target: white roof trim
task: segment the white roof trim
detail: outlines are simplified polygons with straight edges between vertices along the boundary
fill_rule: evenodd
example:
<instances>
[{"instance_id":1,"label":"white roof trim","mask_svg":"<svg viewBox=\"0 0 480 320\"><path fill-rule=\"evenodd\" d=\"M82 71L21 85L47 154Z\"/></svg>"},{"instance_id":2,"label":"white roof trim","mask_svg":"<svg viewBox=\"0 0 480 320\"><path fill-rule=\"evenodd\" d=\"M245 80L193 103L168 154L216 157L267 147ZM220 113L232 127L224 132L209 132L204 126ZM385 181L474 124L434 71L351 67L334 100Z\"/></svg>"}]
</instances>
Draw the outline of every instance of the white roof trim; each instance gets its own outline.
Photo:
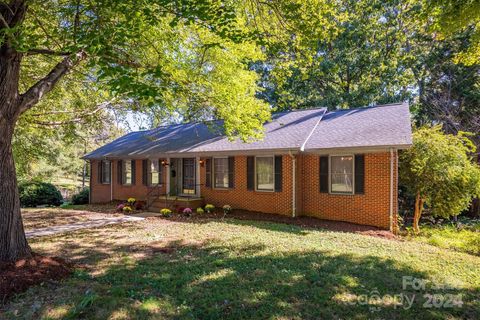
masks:
<instances>
[{"instance_id":1,"label":"white roof trim","mask_svg":"<svg viewBox=\"0 0 480 320\"><path fill-rule=\"evenodd\" d=\"M313 128L305 140L300 148L300 151L303 152L308 141L311 137L319 124L321 121L323 117L326 114L327 110L328 109L324 109L324 112L320 116L318 120Z\"/></svg>"}]
</instances>

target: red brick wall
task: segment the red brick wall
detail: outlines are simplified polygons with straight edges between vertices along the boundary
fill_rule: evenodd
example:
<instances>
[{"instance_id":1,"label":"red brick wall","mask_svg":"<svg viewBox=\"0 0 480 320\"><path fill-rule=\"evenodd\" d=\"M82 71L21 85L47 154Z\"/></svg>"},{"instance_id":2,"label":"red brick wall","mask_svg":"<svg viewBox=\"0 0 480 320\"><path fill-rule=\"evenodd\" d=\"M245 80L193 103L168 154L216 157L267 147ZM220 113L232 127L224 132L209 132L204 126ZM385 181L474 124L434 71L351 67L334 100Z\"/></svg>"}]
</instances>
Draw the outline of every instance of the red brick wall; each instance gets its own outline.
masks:
<instances>
[{"instance_id":1,"label":"red brick wall","mask_svg":"<svg viewBox=\"0 0 480 320\"><path fill-rule=\"evenodd\" d=\"M365 192L361 195L337 195L319 192L319 155L297 155L296 186L296 209L297 215L307 215L332 220L337 220L381 227L388 229L390 225L389 211L390 199L390 153L373 153L365 155ZM287 215L292 215L292 158L288 155L283 155L283 184L281 192L262 192L247 190L246 156L235 156L235 189L218 189L201 186L201 196L205 198L205 202L220 206L228 204L235 208ZM134 197L140 200L144 200L147 193L147 187L142 184L142 160L136 160L136 184L132 186L119 185L117 178L117 161L112 161L113 179L113 200L124 200L130 197ZM92 203L110 202L110 185L99 184L97 176L98 162L92 160ZM398 181L396 175L396 162L394 168L394 213L397 212ZM201 166L200 175L200 183L205 184L205 166ZM162 167L163 173L162 178L166 179L166 170Z\"/></svg>"},{"instance_id":2,"label":"red brick wall","mask_svg":"<svg viewBox=\"0 0 480 320\"><path fill-rule=\"evenodd\" d=\"M289 155L283 155L282 160L283 171L282 178L283 176L282 192L264 192L247 190L247 156L235 156L235 189L222 189L208 188L204 186L201 187L201 196L205 197L205 202L213 204L220 207L226 204L228 204L235 208L287 215L291 215L292 209L292 161ZM201 180L203 184L205 180L206 169L204 165L201 169Z\"/></svg>"},{"instance_id":3,"label":"red brick wall","mask_svg":"<svg viewBox=\"0 0 480 320\"><path fill-rule=\"evenodd\" d=\"M110 188L111 188L110 184L102 184L98 182L98 161L90 161L91 169L91 196L90 203L104 203L110 201L111 192Z\"/></svg>"},{"instance_id":4,"label":"red brick wall","mask_svg":"<svg viewBox=\"0 0 480 320\"><path fill-rule=\"evenodd\" d=\"M376 226L388 229L390 225L390 219L389 215L390 205L390 153L373 153L365 155L365 190L364 194L352 195L338 195L319 192L319 156L315 155L304 155L299 157L298 161L299 169L302 179L301 190L298 201L299 211L304 215L317 217L325 219L345 221L360 224ZM396 213L397 207L397 203L396 162L394 165L394 210Z\"/></svg>"},{"instance_id":5,"label":"red brick wall","mask_svg":"<svg viewBox=\"0 0 480 320\"><path fill-rule=\"evenodd\" d=\"M148 192L148 186L143 185L142 176L142 160L136 160L135 167L136 168L135 185L123 185L118 183L117 172L118 161L112 161L112 166L113 178L111 182L113 183L113 200L125 200L132 197L138 200L145 200ZM104 203L110 201L110 184L107 185L98 183L98 161L91 161L92 183L92 203ZM162 178L164 182L160 192L165 193L165 179L166 175L165 168L160 166L163 171L162 174Z\"/></svg>"}]
</instances>

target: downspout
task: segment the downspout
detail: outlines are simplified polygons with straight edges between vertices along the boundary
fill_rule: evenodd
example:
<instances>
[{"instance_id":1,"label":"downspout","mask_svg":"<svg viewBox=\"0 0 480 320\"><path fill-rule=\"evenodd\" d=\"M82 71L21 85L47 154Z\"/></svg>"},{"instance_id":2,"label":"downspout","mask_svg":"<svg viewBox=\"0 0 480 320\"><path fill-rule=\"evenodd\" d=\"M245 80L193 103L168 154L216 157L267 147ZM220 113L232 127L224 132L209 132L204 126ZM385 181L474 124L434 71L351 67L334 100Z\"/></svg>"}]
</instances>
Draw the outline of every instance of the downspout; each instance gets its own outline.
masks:
<instances>
[{"instance_id":1,"label":"downspout","mask_svg":"<svg viewBox=\"0 0 480 320\"><path fill-rule=\"evenodd\" d=\"M289 151L289 154L292 160L292 217L296 217L296 158L294 154L293 155L291 151Z\"/></svg>"},{"instance_id":2,"label":"downspout","mask_svg":"<svg viewBox=\"0 0 480 320\"><path fill-rule=\"evenodd\" d=\"M394 153L393 148L390 148L390 206L389 211L390 227L390 231L393 232L393 200L394 194L393 196L394 185L393 187L394 181L394 175L393 177L394 169Z\"/></svg>"},{"instance_id":3,"label":"downspout","mask_svg":"<svg viewBox=\"0 0 480 320\"><path fill-rule=\"evenodd\" d=\"M93 161L89 160L88 161L90 167L89 186L89 204L93 203L92 202L92 162ZM98 176L98 173L97 174Z\"/></svg>"},{"instance_id":4,"label":"downspout","mask_svg":"<svg viewBox=\"0 0 480 320\"><path fill-rule=\"evenodd\" d=\"M111 189L110 187L111 191L110 189L111 197L109 198L111 198L110 202L113 202L113 184L114 180L113 175L113 161L110 161L110 168L111 178L110 183Z\"/></svg>"}]
</instances>

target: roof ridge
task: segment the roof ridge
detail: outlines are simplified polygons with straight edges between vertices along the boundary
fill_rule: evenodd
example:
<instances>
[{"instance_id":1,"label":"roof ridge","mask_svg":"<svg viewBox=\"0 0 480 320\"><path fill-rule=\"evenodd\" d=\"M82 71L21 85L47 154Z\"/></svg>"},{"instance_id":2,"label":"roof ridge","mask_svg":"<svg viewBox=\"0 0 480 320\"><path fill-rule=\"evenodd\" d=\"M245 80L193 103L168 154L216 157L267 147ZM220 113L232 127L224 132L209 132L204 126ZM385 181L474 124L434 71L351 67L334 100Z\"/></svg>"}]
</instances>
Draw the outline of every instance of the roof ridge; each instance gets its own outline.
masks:
<instances>
[{"instance_id":1,"label":"roof ridge","mask_svg":"<svg viewBox=\"0 0 480 320\"><path fill-rule=\"evenodd\" d=\"M313 134L317 127L320 123L324 115L326 114L327 110L325 107L323 114L322 112L322 115L320 115L318 120L305 140L300 148L300 150L302 153L305 149L306 144Z\"/></svg>"}]
</instances>

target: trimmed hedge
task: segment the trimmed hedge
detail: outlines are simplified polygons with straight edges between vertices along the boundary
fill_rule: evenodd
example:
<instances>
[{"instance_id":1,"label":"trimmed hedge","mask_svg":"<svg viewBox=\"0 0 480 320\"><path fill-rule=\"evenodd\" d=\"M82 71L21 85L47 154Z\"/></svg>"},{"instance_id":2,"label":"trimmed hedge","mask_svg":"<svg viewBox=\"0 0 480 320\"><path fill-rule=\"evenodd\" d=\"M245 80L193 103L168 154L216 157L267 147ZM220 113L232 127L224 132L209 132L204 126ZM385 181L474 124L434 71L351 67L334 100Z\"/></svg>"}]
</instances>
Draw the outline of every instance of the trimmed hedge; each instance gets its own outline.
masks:
<instances>
[{"instance_id":1,"label":"trimmed hedge","mask_svg":"<svg viewBox=\"0 0 480 320\"><path fill-rule=\"evenodd\" d=\"M21 205L24 207L35 207L41 205L60 206L63 202L63 198L61 194L57 188L53 185L49 183L41 182L25 182L19 184L19 193Z\"/></svg>"},{"instance_id":2,"label":"trimmed hedge","mask_svg":"<svg viewBox=\"0 0 480 320\"><path fill-rule=\"evenodd\" d=\"M86 188L82 190L77 194L73 195L72 198L71 203L74 205L88 204L89 202L89 188Z\"/></svg>"}]
</instances>

